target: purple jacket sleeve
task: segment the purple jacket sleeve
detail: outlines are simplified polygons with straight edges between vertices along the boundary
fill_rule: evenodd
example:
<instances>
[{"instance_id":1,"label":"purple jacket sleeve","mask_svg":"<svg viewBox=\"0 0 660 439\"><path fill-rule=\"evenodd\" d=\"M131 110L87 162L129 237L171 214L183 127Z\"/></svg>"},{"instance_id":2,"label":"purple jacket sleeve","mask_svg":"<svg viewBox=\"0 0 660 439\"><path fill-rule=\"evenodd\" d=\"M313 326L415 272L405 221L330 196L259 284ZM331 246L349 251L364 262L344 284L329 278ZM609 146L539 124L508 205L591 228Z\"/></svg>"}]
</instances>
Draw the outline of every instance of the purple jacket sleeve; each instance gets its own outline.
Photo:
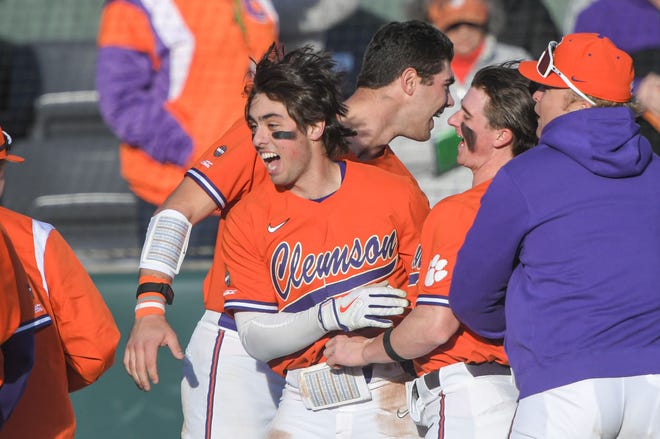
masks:
<instances>
[{"instance_id":1,"label":"purple jacket sleeve","mask_svg":"<svg viewBox=\"0 0 660 439\"><path fill-rule=\"evenodd\" d=\"M518 262L518 254L521 242L524 236L529 215L523 198L504 170L500 170L483 197L477 216L459 252L450 288L450 303L453 311L460 320L476 333L485 337L493 339L503 338L506 327L504 307L507 284Z\"/></svg>"},{"instance_id":2,"label":"purple jacket sleeve","mask_svg":"<svg viewBox=\"0 0 660 439\"><path fill-rule=\"evenodd\" d=\"M167 110L165 106L167 99L167 87L157 83L155 71L147 54L118 47L101 47L98 51L96 85L100 98L100 109L105 121L114 133L124 142L141 149L157 161L185 166L189 160L193 146L191 138Z\"/></svg>"}]
</instances>

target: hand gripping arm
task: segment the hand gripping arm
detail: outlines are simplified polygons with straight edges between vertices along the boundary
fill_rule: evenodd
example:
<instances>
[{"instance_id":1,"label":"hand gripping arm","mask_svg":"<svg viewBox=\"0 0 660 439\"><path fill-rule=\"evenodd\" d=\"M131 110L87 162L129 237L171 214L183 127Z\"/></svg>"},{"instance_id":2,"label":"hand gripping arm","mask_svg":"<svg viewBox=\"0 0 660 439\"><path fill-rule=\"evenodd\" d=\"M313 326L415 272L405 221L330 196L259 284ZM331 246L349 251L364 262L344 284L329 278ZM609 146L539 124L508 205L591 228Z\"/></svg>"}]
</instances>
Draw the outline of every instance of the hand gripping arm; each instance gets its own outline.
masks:
<instances>
[{"instance_id":1,"label":"hand gripping arm","mask_svg":"<svg viewBox=\"0 0 660 439\"><path fill-rule=\"evenodd\" d=\"M340 330L347 332L366 327L390 328L393 324L389 317L402 314L408 303L405 292L399 289L379 285L357 288L346 295L338 298L330 298L321 303L318 312L318 321L325 331Z\"/></svg>"},{"instance_id":2,"label":"hand gripping arm","mask_svg":"<svg viewBox=\"0 0 660 439\"><path fill-rule=\"evenodd\" d=\"M342 297L330 298L307 310L296 313L281 312L273 314L245 311L236 313L235 317L240 338L247 352L255 358L264 361L290 354L310 345L328 332L336 330L350 331L366 327L391 327L392 323L387 317L402 314L408 303L405 291L380 285L360 287Z\"/></svg>"}]
</instances>

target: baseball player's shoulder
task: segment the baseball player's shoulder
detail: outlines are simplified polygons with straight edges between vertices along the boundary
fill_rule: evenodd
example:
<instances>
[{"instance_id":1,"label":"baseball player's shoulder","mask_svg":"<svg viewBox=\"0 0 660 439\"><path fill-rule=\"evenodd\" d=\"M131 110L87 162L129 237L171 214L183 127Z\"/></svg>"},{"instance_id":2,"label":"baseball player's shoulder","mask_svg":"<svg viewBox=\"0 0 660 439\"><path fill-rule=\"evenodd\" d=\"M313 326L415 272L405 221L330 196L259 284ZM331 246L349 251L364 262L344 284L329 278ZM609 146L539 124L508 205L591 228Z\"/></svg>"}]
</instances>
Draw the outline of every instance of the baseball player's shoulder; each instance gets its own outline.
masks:
<instances>
[{"instance_id":1,"label":"baseball player's shoulder","mask_svg":"<svg viewBox=\"0 0 660 439\"><path fill-rule=\"evenodd\" d=\"M41 239L48 237L51 231L55 230L54 226L0 206L0 220L10 234L14 243L17 248L21 248L25 245L31 248L34 244L33 234L37 233Z\"/></svg>"},{"instance_id":2,"label":"baseball player's shoulder","mask_svg":"<svg viewBox=\"0 0 660 439\"><path fill-rule=\"evenodd\" d=\"M15 223L25 222L29 222L30 218L24 215L1 206L0 207L0 218L2 221L3 226L8 227L13 227Z\"/></svg>"},{"instance_id":3,"label":"baseball player's shoulder","mask_svg":"<svg viewBox=\"0 0 660 439\"><path fill-rule=\"evenodd\" d=\"M492 180L488 180L488 181L468 189L463 192L451 195L444 198L435 205L432 210L465 209L474 210L478 209L480 201Z\"/></svg>"},{"instance_id":4,"label":"baseball player's shoulder","mask_svg":"<svg viewBox=\"0 0 660 439\"><path fill-rule=\"evenodd\" d=\"M411 186L411 180L405 176L394 173L382 168L366 163L347 161L347 167L346 176L352 178L358 178L363 181L364 187L379 187L383 190L392 190L409 191Z\"/></svg>"},{"instance_id":5,"label":"baseball player's shoulder","mask_svg":"<svg viewBox=\"0 0 660 439\"><path fill-rule=\"evenodd\" d=\"M490 184L490 179L489 181L460 193L449 196L444 198L434 205L427 218L426 222L436 224L440 222L453 222L463 217L473 218L480 207L480 201L487 188Z\"/></svg>"},{"instance_id":6,"label":"baseball player's shoulder","mask_svg":"<svg viewBox=\"0 0 660 439\"><path fill-rule=\"evenodd\" d=\"M416 217L420 227L423 220L428 214L430 209L428 199L417 183L414 177L391 172L389 169L385 169L368 164L349 162L347 170L347 179L353 173L353 179L348 180L350 185L351 183L357 181L362 194L374 193L386 195L388 200L396 200L396 202L389 203L384 203L385 205L396 206L411 206L416 213Z\"/></svg>"},{"instance_id":7,"label":"baseball player's shoulder","mask_svg":"<svg viewBox=\"0 0 660 439\"><path fill-rule=\"evenodd\" d=\"M257 158L255 149L253 145L251 132L245 121L242 118L235 121L225 133L213 142L201 156L195 165L198 168L209 168L228 162L227 164L233 166L240 162L253 161Z\"/></svg>"}]
</instances>

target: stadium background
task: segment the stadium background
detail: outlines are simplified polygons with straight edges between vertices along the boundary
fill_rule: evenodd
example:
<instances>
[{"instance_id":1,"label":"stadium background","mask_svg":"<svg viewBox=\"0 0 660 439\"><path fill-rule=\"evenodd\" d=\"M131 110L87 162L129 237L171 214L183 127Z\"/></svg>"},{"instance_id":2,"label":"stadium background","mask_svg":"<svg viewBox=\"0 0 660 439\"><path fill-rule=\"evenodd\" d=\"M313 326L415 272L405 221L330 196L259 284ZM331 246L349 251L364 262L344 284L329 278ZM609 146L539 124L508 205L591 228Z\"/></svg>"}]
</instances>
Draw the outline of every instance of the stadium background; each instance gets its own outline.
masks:
<instances>
[{"instance_id":1,"label":"stadium background","mask_svg":"<svg viewBox=\"0 0 660 439\"><path fill-rule=\"evenodd\" d=\"M115 366L95 384L73 395L78 421L78 438L180 438L181 414L179 396L180 364L162 349L159 358L160 383L149 393L140 392L124 372L122 362L124 345L132 324L138 250L134 219L135 200L118 173L118 141L103 124L97 106L98 97L94 90L95 42L103 0L0 0L0 124L14 136L15 151L26 158L26 163L7 165L7 183L2 205L55 225L72 246L102 292L122 333ZM469 171L457 168L437 176L431 145L397 139L392 146L416 176L433 204L445 196L464 190L470 183ZM201 284L209 262L186 262L175 282L176 305L168 310L168 317L184 346L202 312ZM406 0L362 0L359 12L383 22L406 19ZM569 0L547 0L546 4L561 31ZM345 46L359 46L364 39L348 32L333 36L345 40Z\"/></svg>"}]
</instances>

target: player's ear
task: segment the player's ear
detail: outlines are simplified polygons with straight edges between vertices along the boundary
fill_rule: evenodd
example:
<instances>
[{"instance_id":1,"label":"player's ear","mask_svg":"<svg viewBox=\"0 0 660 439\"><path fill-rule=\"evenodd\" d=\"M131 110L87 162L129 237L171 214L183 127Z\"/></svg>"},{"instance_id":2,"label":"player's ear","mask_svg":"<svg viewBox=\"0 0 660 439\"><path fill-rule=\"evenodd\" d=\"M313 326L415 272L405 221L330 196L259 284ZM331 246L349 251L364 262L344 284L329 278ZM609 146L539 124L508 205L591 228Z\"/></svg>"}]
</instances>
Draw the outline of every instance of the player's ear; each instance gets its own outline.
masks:
<instances>
[{"instance_id":1,"label":"player's ear","mask_svg":"<svg viewBox=\"0 0 660 439\"><path fill-rule=\"evenodd\" d=\"M412 95L416 88L419 76L415 68L409 67L404 70L399 78L400 85L404 93L408 95Z\"/></svg>"},{"instance_id":2,"label":"player's ear","mask_svg":"<svg viewBox=\"0 0 660 439\"><path fill-rule=\"evenodd\" d=\"M513 141L513 134L511 130L506 128L498 129L493 143L495 148L499 148L504 147L510 145Z\"/></svg>"},{"instance_id":3,"label":"player's ear","mask_svg":"<svg viewBox=\"0 0 660 439\"><path fill-rule=\"evenodd\" d=\"M323 135L325 127L325 121L319 121L311 124L307 127L307 135L311 140L316 141L320 140Z\"/></svg>"}]
</instances>

